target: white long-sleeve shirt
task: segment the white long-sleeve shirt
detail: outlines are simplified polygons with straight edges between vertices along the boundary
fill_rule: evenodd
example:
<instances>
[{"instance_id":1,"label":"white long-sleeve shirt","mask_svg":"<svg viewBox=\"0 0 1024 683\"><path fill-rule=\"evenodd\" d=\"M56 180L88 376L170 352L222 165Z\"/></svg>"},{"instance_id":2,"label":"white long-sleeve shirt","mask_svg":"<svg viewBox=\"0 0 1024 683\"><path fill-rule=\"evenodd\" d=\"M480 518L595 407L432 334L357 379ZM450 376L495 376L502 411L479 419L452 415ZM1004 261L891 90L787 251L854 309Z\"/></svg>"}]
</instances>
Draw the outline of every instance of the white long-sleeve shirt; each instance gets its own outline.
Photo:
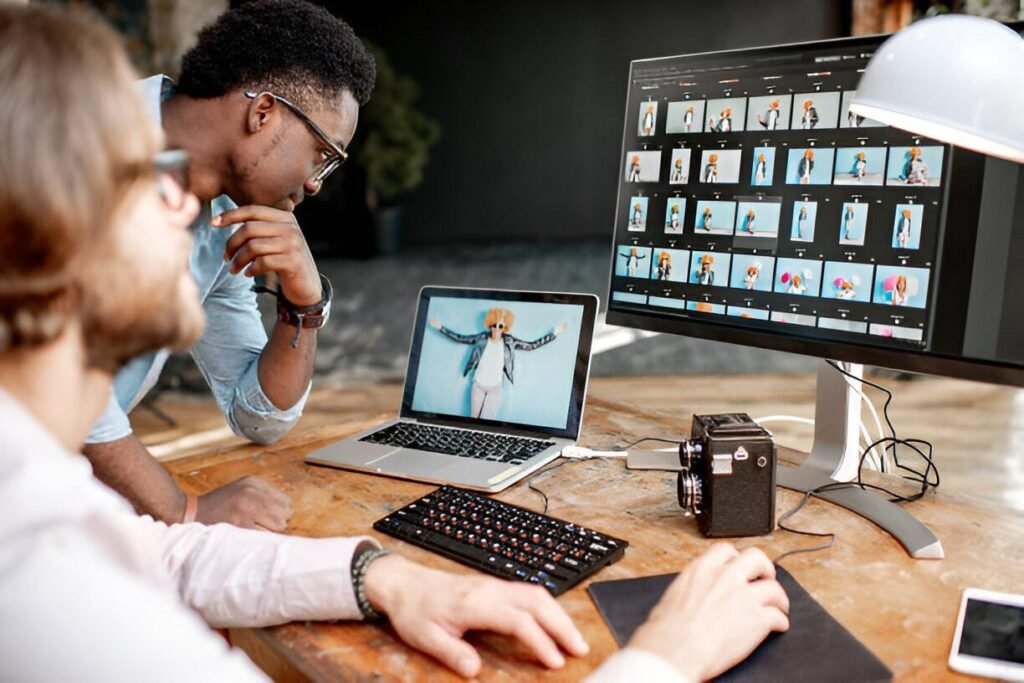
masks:
<instances>
[{"instance_id":1,"label":"white long-sleeve shirt","mask_svg":"<svg viewBox=\"0 0 1024 683\"><path fill-rule=\"evenodd\" d=\"M183 524L170 526L135 514L128 502L94 478L88 460L63 448L11 395L0 390L0 681L264 681L267 677L241 652L233 649L208 627L260 627L300 620L361 619L351 584L350 561L359 544L376 542L366 537L307 539L220 525ZM655 655L628 648L614 656L590 678L593 683L617 683L643 672L645 680L682 682L676 671Z\"/></svg>"}]
</instances>

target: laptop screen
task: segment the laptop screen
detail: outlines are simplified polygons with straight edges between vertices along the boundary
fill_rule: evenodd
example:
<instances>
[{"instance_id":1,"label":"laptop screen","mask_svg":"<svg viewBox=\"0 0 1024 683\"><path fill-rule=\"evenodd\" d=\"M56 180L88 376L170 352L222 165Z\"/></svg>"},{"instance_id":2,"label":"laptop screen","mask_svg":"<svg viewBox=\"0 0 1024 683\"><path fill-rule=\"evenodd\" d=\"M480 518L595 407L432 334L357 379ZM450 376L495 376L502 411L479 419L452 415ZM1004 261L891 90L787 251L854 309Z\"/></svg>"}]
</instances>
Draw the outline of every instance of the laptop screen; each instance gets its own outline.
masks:
<instances>
[{"instance_id":1,"label":"laptop screen","mask_svg":"<svg viewBox=\"0 0 1024 683\"><path fill-rule=\"evenodd\" d=\"M591 295L427 287L421 291L407 372L402 417L424 418L470 426L494 426L575 439L578 435L587 380L597 298Z\"/></svg>"}]
</instances>

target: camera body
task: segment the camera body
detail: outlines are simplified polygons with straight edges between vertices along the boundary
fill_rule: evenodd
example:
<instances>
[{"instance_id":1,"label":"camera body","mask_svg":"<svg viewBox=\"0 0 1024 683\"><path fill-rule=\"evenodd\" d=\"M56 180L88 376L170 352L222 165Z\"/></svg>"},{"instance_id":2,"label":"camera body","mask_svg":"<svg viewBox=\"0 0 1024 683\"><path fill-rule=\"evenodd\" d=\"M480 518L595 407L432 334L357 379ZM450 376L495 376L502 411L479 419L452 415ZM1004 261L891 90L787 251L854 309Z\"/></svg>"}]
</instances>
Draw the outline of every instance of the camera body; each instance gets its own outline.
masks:
<instances>
[{"instance_id":1,"label":"camera body","mask_svg":"<svg viewBox=\"0 0 1024 683\"><path fill-rule=\"evenodd\" d=\"M776 449L771 433L758 425L745 413L709 415L694 415L690 440L681 443L679 453L681 469L677 482L679 505L695 515L701 532L708 537L749 536L772 533L775 525L775 487Z\"/></svg>"}]
</instances>

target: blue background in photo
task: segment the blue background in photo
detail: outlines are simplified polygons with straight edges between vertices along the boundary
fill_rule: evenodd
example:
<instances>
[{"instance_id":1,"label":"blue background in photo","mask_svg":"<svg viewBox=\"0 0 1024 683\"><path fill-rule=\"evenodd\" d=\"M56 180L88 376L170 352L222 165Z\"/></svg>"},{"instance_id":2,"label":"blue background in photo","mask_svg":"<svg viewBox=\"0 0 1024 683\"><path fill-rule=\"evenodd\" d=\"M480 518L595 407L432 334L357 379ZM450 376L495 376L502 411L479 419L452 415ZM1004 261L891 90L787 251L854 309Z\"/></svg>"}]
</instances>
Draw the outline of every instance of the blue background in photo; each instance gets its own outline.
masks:
<instances>
[{"instance_id":1,"label":"blue background in photo","mask_svg":"<svg viewBox=\"0 0 1024 683\"><path fill-rule=\"evenodd\" d=\"M631 199L627 208L627 225L633 225L632 221L633 217L634 207L637 203L641 204L641 210L642 224L646 226L648 202L650 198L646 197L633 196Z\"/></svg>"},{"instance_id":2,"label":"blue background in photo","mask_svg":"<svg viewBox=\"0 0 1024 683\"><path fill-rule=\"evenodd\" d=\"M895 213L893 221L892 248L900 248L898 240L899 224L902 217L902 210L911 210L911 233L905 248L910 249L918 249L920 245L921 232L923 221L923 212L924 206L920 204L898 204Z\"/></svg>"},{"instance_id":3,"label":"blue background in photo","mask_svg":"<svg viewBox=\"0 0 1024 683\"><path fill-rule=\"evenodd\" d=\"M807 206L807 226L804 231L803 241L813 241L817 207L817 202L805 202L799 201L794 203L791 232L791 239L798 240L798 224L801 207Z\"/></svg>"},{"instance_id":4,"label":"blue background in photo","mask_svg":"<svg viewBox=\"0 0 1024 683\"><path fill-rule=\"evenodd\" d=\"M735 233L739 235L748 235L746 228L748 220L747 211L753 209L755 213L754 227L755 235L764 234L777 234L780 220L781 202L739 202L737 208L737 227Z\"/></svg>"},{"instance_id":5,"label":"blue background in photo","mask_svg":"<svg viewBox=\"0 0 1024 683\"><path fill-rule=\"evenodd\" d=\"M810 177L810 184L831 184L832 174L835 155L835 149L814 148L814 165ZM804 158L805 148L797 148L789 150L786 174L786 184L800 184L799 161Z\"/></svg>"},{"instance_id":6,"label":"blue background in photo","mask_svg":"<svg viewBox=\"0 0 1024 683\"><path fill-rule=\"evenodd\" d=\"M704 214L705 208L710 208L712 212L712 224L715 229L726 229L730 231L734 229L735 223L736 203L729 201L705 200L698 200L696 208L695 227L702 230L704 227Z\"/></svg>"},{"instance_id":7,"label":"blue background in photo","mask_svg":"<svg viewBox=\"0 0 1024 683\"><path fill-rule=\"evenodd\" d=\"M912 147L892 147L889 152L888 170L886 174L887 183L903 183L899 178L905 165L910 159L909 152ZM921 158L928 166L928 174L931 182L941 177L944 148L940 146L919 146L922 151Z\"/></svg>"},{"instance_id":8,"label":"blue background in photo","mask_svg":"<svg viewBox=\"0 0 1024 683\"><path fill-rule=\"evenodd\" d=\"M742 306L729 306L727 309L727 314L732 316L741 317L747 317L752 319L767 320L769 319L769 311L761 309L741 307Z\"/></svg>"},{"instance_id":9,"label":"blue background in photo","mask_svg":"<svg viewBox=\"0 0 1024 683\"><path fill-rule=\"evenodd\" d=\"M836 178L843 176L850 179L854 171L858 153L864 151L867 164L866 174L882 174L885 168L886 147L861 147L859 148L840 148L836 150L835 173Z\"/></svg>"},{"instance_id":10,"label":"blue background in photo","mask_svg":"<svg viewBox=\"0 0 1024 683\"><path fill-rule=\"evenodd\" d=\"M763 265L755 284L754 291L771 291L775 258L749 254L734 254L729 286L746 290L746 284L744 280L747 275L747 270L752 263L759 262Z\"/></svg>"},{"instance_id":11,"label":"blue background in photo","mask_svg":"<svg viewBox=\"0 0 1024 683\"><path fill-rule=\"evenodd\" d=\"M652 249L649 247L637 247L638 260L636 272L632 277L645 278L649 277L651 266ZM628 257L633 245L620 245L617 249L617 254L614 272L616 276L626 277L630 277L627 269L628 263Z\"/></svg>"},{"instance_id":12,"label":"blue background in photo","mask_svg":"<svg viewBox=\"0 0 1024 683\"><path fill-rule=\"evenodd\" d=\"M669 256L670 260L670 274L666 281L675 282L686 282L687 278L687 267L689 263L690 255L689 250L685 250L662 248L654 248L652 251L652 265L650 271L650 279L657 279L657 266L662 252L666 252Z\"/></svg>"},{"instance_id":13,"label":"blue background in photo","mask_svg":"<svg viewBox=\"0 0 1024 683\"><path fill-rule=\"evenodd\" d=\"M616 291L612 293L612 299L616 301L620 301L639 304L646 304L648 297L644 295L627 292Z\"/></svg>"},{"instance_id":14,"label":"blue background in photo","mask_svg":"<svg viewBox=\"0 0 1024 683\"><path fill-rule=\"evenodd\" d=\"M755 186L769 186L773 184L775 159L775 147L756 147L753 152L750 174L750 183ZM758 157L759 154L764 154L765 158L766 170L765 179L759 182L755 180L757 168L759 162Z\"/></svg>"},{"instance_id":15,"label":"blue background in photo","mask_svg":"<svg viewBox=\"0 0 1024 683\"><path fill-rule=\"evenodd\" d=\"M854 241L863 243L865 238L867 218L870 208L867 203L863 203L844 202L841 210L839 228L839 240L845 239L845 231L847 207L852 206L854 211L854 215L850 232L850 241Z\"/></svg>"},{"instance_id":16,"label":"blue background in photo","mask_svg":"<svg viewBox=\"0 0 1024 683\"><path fill-rule=\"evenodd\" d=\"M870 294L872 290L872 278L874 266L870 264L861 264L845 262L826 262L823 273L821 294L822 298L836 298L836 289L834 285L834 280L841 278L852 282L853 277L859 278L861 284L853 286L857 296L847 300L869 302L871 298Z\"/></svg>"},{"instance_id":17,"label":"blue background in photo","mask_svg":"<svg viewBox=\"0 0 1024 683\"><path fill-rule=\"evenodd\" d=\"M657 306L670 308L685 309L686 307L686 301L681 299L676 299L652 296L649 299L649 304L653 306Z\"/></svg>"},{"instance_id":18,"label":"blue background in photo","mask_svg":"<svg viewBox=\"0 0 1024 683\"><path fill-rule=\"evenodd\" d=\"M559 323L566 322L569 328L552 342L532 351L515 350L514 384L504 378L498 414L498 420L522 424L564 428L567 420L583 312L583 306L567 304L553 304L433 297L429 305L427 319L437 318L447 328L460 334L473 334L484 331L484 319L489 308L508 308L516 316L510 334L521 340L533 341L551 332ZM470 394L473 373L462 376L474 346L455 342L428 325L424 333L412 405L413 410L449 415L470 416Z\"/></svg>"},{"instance_id":19,"label":"blue background in photo","mask_svg":"<svg viewBox=\"0 0 1024 683\"><path fill-rule=\"evenodd\" d=\"M798 93L793 96L791 130L804 130L801 125L801 119L804 114L804 106L805 100L810 99L818 115L818 122L814 128L807 131L838 127L839 111L841 99L839 92L814 92L810 93Z\"/></svg>"},{"instance_id":20,"label":"blue background in photo","mask_svg":"<svg viewBox=\"0 0 1024 683\"><path fill-rule=\"evenodd\" d=\"M701 267L701 259L705 254L709 254L715 259L711 266L711 270L714 274L714 284L709 286L720 287L724 287L728 285L728 281L730 258L730 254L719 252L695 251L693 253L689 271L688 282L692 284L698 284L698 278Z\"/></svg>"},{"instance_id":21,"label":"blue background in photo","mask_svg":"<svg viewBox=\"0 0 1024 683\"><path fill-rule=\"evenodd\" d=\"M904 274L908 280L907 294L908 294L906 306L920 308L926 307L930 272L928 269L896 266L877 266L872 301L876 303L891 304L891 293L885 289L885 282L889 277ZM912 293L912 287L911 278L918 278L916 293Z\"/></svg>"},{"instance_id":22,"label":"blue background in photo","mask_svg":"<svg viewBox=\"0 0 1024 683\"><path fill-rule=\"evenodd\" d=\"M801 296L817 296L820 290L821 282L821 271L822 265L820 261L805 259L779 258L777 261L774 279L774 291L780 293L787 293L790 284L781 282L781 278L784 273L788 272L791 276L795 274L800 276L807 288ZM811 277L807 278L804 271L808 269L811 273Z\"/></svg>"}]
</instances>

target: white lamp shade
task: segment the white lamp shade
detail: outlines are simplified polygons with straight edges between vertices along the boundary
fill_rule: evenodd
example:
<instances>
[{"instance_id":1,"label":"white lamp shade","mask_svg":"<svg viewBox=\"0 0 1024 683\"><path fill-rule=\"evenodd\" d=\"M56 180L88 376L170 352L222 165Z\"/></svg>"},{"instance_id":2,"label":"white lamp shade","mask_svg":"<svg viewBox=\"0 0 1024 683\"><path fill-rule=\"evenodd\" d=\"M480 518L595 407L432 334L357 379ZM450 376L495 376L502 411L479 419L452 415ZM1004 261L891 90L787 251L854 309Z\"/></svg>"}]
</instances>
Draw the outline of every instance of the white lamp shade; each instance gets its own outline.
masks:
<instances>
[{"instance_id":1,"label":"white lamp shade","mask_svg":"<svg viewBox=\"0 0 1024 683\"><path fill-rule=\"evenodd\" d=\"M866 67L849 110L856 114L927 137L1019 163L1024 163L1024 38L994 20L962 15L945 15L920 21L897 33L880 46Z\"/></svg>"}]
</instances>

